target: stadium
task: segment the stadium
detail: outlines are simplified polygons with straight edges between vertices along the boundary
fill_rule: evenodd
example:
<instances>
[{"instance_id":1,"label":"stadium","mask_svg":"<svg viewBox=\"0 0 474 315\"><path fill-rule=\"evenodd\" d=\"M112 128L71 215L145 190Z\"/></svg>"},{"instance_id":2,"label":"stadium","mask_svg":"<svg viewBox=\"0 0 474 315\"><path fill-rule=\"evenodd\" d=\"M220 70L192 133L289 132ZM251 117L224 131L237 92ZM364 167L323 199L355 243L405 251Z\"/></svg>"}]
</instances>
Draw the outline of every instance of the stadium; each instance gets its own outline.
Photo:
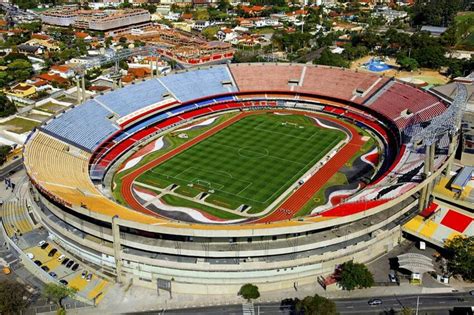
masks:
<instances>
[{"instance_id":1,"label":"stadium","mask_svg":"<svg viewBox=\"0 0 474 315\"><path fill-rule=\"evenodd\" d=\"M367 262L390 250L399 243L402 235L401 226L429 206L431 189L436 178L449 167L453 157L453 135L446 133L426 144L420 136L435 120L450 116L454 106L451 101L392 78L337 68L297 64L264 64L219 65L176 72L134 84L92 98L53 117L30 134L24 148L24 161L39 216L50 235L65 248L119 281L180 292L235 293L245 283L256 283L262 291L289 288L317 281L318 276L331 274L338 265L349 260Z\"/></svg>"}]
</instances>

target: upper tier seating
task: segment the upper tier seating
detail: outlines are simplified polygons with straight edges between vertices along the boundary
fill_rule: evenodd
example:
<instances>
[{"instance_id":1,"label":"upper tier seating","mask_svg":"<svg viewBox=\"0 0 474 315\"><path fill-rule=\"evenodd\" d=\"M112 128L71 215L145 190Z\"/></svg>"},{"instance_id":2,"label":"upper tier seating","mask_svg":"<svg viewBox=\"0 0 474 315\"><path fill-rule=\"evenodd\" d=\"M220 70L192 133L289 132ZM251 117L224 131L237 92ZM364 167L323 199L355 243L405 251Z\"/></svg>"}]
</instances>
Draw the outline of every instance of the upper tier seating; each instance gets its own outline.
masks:
<instances>
[{"instance_id":1,"label":"upper tier seating","mask_svg":"<svg viewBox=\"0 0 474 315\"><path fill-rule=\"evenodd\" d=\"M277 65L271 64L233 64L229 67L238 86L240 91L253 91L262 89L262 84L264 84L264 90L271 91L290 91L289 80L299 81L303 73L304 65L281 64Z\"/></svg>"},{"instance_id":2,"label":"upper tier seating","mask_svg":"<svg viewBox=\"0 0 474 315\"><path fill-rule=\"evenodd\" d=\"M121 89L98 96L96 99L98 101L115 113L121 116L124 116L134 112L144 107L155 104L163 100L165 94L169 94L166 88L156 79L153 79L135 84L129 85Z\"/></svg>"},{"instance_id":3,"label":"upper tier seating","mask_svg":"<svg viewBox=\"0 0 474 315\"><path fill-rule=\"evenodd\" d=\"M187 72L182 72L158 78L158 79L179 101L184 102L213 95L234 92L238 90L232 83L232 79L226 66L215 66L210 68L195 70Z\"/></svg>"},{"instance_id":4,"label":"upper tier seating","mask_svg":"<svg viewBox=\"0 0 474 315\"><path fill-rule=\"evenodd\" d=\"M389 79L375 74L364 72L356 72L342 69L325 67L313 67L307 67L302 85L295 88L295 91L318 94L353 101L357 103L361 103L385 84Z\"/></svg>"},{"instance_id":5,"label":"upper tier seating","mask_svg":"<svg viewBox=\"0 0 474 315\"><path fill-rule=\"evenodd\" d=\"M92 151L100 143L113 133L119 129L115 124L106 117L112 113L93 100L89 100L82 104L71 110L68 110L64 113L48 122L47 125L40 127L45 131L80 147L88 151Z\"/></svg>"},{"instance_id":6,"label":"upper tier seating","mask_svg":"<svg viewBox=\"0 0 474 315\"><path fill-rule=\"evenodd\" d=\"M439 100L434 96L424 91L418 89L409 85L398 82L393 82L389 87L367 106L378 111L396 122L399 127L404 127L406 122L402 123L402 121L406 121L415 116L423 118L425 120L432 118L432 115L438 115L443 111L437 107L440 105ZM428 110L431 108L435 109L434 111ZM420 116L416 116L419 112Z\"/></svg>"},{"instance_id":7,"label":"upper tier seating","mask_svg":"<svg viewBox=\"0 0 474 315\"><path fill-rule=\"evenodd\" d=\"M367 98L383 86L390 79L366 72L355 72L343 69L315 66L284 64L238 64L229 66L240 91L254 91L262 89L262 81L265 85L263 90L268 91L287 91L302 92L334 97L361 103Z\"/></svg>"}]
</instances>

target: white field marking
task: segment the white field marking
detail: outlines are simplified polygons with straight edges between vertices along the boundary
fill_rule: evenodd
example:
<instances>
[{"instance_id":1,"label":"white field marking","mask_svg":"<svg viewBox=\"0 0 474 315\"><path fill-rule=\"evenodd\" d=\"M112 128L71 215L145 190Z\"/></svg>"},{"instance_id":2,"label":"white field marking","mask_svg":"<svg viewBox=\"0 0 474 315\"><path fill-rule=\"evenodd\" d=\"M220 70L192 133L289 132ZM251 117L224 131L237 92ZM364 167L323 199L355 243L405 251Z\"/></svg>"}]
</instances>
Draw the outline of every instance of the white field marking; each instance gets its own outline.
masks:
<instances>
[{"instance_id":1,"label":"white field marking","mask_svg":"<svg viewBox=\"0 0 474 315\"><path fill-rule=\"evenodd\" d=\"M306 164L299 162L294 161L282 158L273 156L269 154L265 157L269 157L275 159L280 160L294 164L305 165L307 165ZM241 148L237 148L233 146L216 142L214 143L221 146L223 146L228 147L234 149L236 149L238 154L238 152L239 150L244 149L247 147ZM255 152L257 152L256 150ZM241 154L240 156L242 156Z\"/></svg>"},{"instance_id":2,"label":"white field marking","mask_svg":"<svg viewBox=\"0 0 474 315\"><path fill-rule=\"evenodd\" d=\"M251 158L253 157L246 156L240 153L243 149L244 152L245 150L250 151L256 153L261 153L259 152L251 149L247 149L250 147L246 146L245 147L239 148L237 151L238 155L245 158ZM262 148L265 150L265 154L261 156L254 158L260 158L264 157L269 156L269 150L265 148Z\"/></svg>"},{"instance_id":3,"label":"white field marking","mask_svg":"<svg viewBox=\"0 0 474 315\"><path fill-rule=\"evenodd\" d=\"M222 191L225 186L225 185L217 183L212 184L214 183L201 179L197 178L194 178L190 183L196 184L198 185L202 185L209 188L210 189ZM181 180L187 182L188 182L190 181L186 180L177 178L175 179ZM215 185L216 187L212 186Z\"/></svg>"},{"instance_id":4,"label":"white field marking","mask_svg":"<svg viewBox=\"0 0 474 315\"><path fill-rule=\"evenodd\" d=\"M267 157L273 158L292 163L302 165L302 167L286 182L294 182L300 177L299 173L304 169L311 165L315 165L320 159L324 158L324 156L317 158L317 156L312 159L306 164L302 163L281 158L274 157L270 155ZM277 195L280 194L278 193L286 187L283 185L278 189L264 201L258 201L252 198L248 198L242 197L236 194L228 192L224 190L218 190L226 194L251 201L258 204L266 203ZM330 145L326 146L333 148L327 152L325 156L327 156L339 141L337 138L332 141ZM180 179L175 176L166 175L161 173L162 176L166 176L166 178L174 178L183 181L188 182L190 181ZM235 147L230 145L215 142L216 144L239 150ZM179 175L189 169L189 168L178 174ZM240 180L238 181L245 182L249 181ZM309 138L303 138L306 140ZM267 132L272 132L270 131L267 130ZM340 129L334 128L338 130ZM238 192L241 193L242 191Z\"/></svg>"},{"instance_id":5,"label":"white field marking","mask_svg":"<svg viewBox=\"0 0 474 315\"><path fill-rule=\"evenodd\" d=\"M272 131L265 128L259 128L260 125L264 123L263 121L256 126L252 129L257 130L267 132L274 134L280 134L285 136L303 140L308 140L312 138L315 135L319 133L317 128L315 128L315 130L312 135L308 138L309 137L305 137L290 135L286 133L276 131Z\"/></svg>"}]
</instances>

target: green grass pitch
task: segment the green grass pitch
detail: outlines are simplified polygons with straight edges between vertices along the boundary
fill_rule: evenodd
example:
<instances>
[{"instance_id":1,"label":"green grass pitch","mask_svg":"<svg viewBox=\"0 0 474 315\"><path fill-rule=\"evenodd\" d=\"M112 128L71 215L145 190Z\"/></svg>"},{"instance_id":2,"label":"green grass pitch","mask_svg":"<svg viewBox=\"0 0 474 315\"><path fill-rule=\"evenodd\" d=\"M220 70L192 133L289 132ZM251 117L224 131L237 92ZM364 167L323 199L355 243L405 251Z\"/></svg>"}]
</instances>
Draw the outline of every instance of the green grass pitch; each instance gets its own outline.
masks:
<instances>
[{"instance_id":1,"label":"green grass pitch","mask_svg":"<svg viewBox=\"0 0 474 315\"><path fill-rule=\"evenodd\" d=\"M264 209L335 146L346 136L342 131L317 127L312 119L299 115L258 114L246 117L218 132L141 175L137 180L150 185L160 186L163 182L172 183L187 187L192 184L192 190L201 191L213 191L205 201L234 209L243 204L251 206L251 212L255 213Z\"/></svg>"}]
</instances>

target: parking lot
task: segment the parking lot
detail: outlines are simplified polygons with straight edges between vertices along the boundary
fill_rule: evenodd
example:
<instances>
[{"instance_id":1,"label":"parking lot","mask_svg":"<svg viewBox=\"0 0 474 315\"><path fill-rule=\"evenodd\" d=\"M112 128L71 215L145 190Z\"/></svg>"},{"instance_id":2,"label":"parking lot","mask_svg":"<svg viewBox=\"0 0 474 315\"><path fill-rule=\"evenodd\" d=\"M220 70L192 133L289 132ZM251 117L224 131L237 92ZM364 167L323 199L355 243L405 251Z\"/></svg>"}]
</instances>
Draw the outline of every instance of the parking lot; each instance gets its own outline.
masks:
<instances>
[{"instance_id":1,"label":"parking lot","mask_svg":"<svg viewBox=\"0 0 474 315\"><path fill-rule=\"evenodd\" d=\"M62 252L55 244L50 241L41 240L36 245L22 249L35 264L61 283L77 290L79 295L96 303L100 302L109 286L109 282L99 277L86 268L73 258Z\"/></svg>"}]
</instances>

